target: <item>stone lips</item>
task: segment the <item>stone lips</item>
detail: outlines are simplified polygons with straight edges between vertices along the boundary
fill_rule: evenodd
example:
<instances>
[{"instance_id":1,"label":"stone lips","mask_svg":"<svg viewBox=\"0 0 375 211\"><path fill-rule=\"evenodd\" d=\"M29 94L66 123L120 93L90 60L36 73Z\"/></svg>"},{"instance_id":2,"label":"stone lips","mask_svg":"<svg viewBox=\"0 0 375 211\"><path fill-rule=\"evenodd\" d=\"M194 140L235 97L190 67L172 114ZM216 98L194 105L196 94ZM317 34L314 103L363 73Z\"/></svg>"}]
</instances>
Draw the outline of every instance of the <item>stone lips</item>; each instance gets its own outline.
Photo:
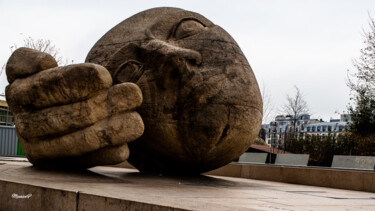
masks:
<instances>
[{"instance_id":1,"label":"stone lips","mask_svg":"<svg viewBox=\"0 0 375 211\"><path fill-rule=\"evenodd\" d=\"M137 14L127 19L112 29L97 42L91 50L87 57L86 62L98 63L106 67L111 73L115 83L119 83L126 79L137 84L141 88L144 100L138 111L142 117L145 125L145 132L140 138L129 144L130 152L129 162L142 171L181 173L195 173L208 171L226 164L239 157L250 145L259 132L262 116L262 101L257 83L251 68L238 45L228 33L199 14L175 8L155 8Z\"/></svg>"}]
</instances>

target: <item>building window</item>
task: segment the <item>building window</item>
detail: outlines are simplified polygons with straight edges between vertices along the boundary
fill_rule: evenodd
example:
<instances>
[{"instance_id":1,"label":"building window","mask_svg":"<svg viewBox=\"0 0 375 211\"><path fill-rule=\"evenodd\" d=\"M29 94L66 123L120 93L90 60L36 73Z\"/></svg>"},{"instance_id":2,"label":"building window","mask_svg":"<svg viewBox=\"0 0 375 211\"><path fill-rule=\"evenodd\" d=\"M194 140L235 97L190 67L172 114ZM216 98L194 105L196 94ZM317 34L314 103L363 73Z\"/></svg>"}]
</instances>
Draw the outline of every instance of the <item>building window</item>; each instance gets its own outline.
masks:
<instances>
[{"instance_id":1,"label":"building window","mask_svg":"<svg viewBox=\"0 0 375 211\"><path fill-rule=\"evenodd\" d=\"M12 115L12 114L7 106L0 106L0 125L14 125L14 119ZM0 102L4 102L2 101L0 100Z\"/></svg>"}]
</instances>

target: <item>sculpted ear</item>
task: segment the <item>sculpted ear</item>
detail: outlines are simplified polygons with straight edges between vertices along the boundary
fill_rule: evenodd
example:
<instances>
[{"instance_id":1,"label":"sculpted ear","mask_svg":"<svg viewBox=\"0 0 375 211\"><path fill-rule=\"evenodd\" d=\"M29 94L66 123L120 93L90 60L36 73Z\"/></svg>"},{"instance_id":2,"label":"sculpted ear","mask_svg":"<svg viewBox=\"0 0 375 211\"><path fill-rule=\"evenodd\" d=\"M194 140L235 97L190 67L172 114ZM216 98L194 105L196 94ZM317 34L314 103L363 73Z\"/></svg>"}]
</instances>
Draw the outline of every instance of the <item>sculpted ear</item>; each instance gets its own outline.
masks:
<instances>
[{"instance_id":1,"label":"sculpted ear","mask_svg":"<svg viewBox=\"0 0 375 211\"><path fill-rule=\"evenodd\" d=\"M143 63L139 61L137 55L139 52L139 48L138 44L134 43L129 43L113 54L105 66L110 72L112 76L114 84L126 82L131 82L136 83L144 72L144 68Z\"/></svg>"},{"instance_id":2,"label":"sculpted ear","mask_svg":"<svg viewBox=\"0 0 375 211\"><path fill-rule=\"evenodd\" d=\"M134 60L130 60L123 63L117 68L113 75L113 76L115 83L120 83L129 82L136 83L142 75L144 71L143 65L139 62Z\"/></svg>"}]
</instances>

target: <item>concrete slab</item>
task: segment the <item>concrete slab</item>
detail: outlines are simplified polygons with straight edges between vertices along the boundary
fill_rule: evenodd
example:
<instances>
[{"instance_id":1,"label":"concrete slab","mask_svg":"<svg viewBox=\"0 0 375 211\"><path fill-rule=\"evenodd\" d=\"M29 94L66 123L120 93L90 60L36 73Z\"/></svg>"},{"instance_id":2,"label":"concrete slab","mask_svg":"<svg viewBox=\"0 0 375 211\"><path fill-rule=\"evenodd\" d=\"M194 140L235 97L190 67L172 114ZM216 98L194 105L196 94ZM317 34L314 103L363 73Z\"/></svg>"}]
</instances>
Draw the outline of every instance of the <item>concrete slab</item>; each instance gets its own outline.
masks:
<instances>
[{"instance_id":1,"label":"concrete slab","mask_svg":"<svg viewBox=\"0 0 375 211\"><path fill-rule=\"evenodd\" d=\"M350 156L338 155L334 155L331 167L335 168L354 169L369 170L373 171L374 170L375 162L375 157L371 156Z\"/></svg>"},{"instance_id":2,"label":"concrete slab","mask_svg":"<svg viewBox=\"0 0 375 211\"><path fill-rule=\"evenodd\" d=\"M253 163L264 164L266 163L267 155L269 154L265 153L260 153L244 152L240 157L238 162L241 163Z\"/></svg>"},{"instance_id":3,"label":"concrete slab","mask_svg":"<svg viewBox=\"0 0 375 211\"><path fill-rule=\"evenodd\" d=\"M308 165L309 155L307 154L277 154L275 165L279 165L298 166L306 166Z\"/></svg>"},{"instance_id":4,"label":"concrete slab","mask_svg":"<svg viewBox=\"0 0 375 211\"><path fill-rule=\"evenodd\" d=\"M359 191L375 192L375 172L366 170L353 170L322 167L287 166L277 165L246 164L241 164L233 162L216 170L205 173L208 175L232 177L238 177L248 179L264 180L287 183L316 186L332 188L336 188Z\"/></svg>"},{"instance_id":5,"label":"concrete slab","mask_svg":"<svg viewBox=\"0 0 375 211\"><path fill-rule=\"evenodd\" d=\"M34 168L29 163L0 161L0 210L29 210L33 207L37 210L177 210L306 210L375 210L375 194L373 193L326 188L238 178L211 176L190 177L142 174L133 169L109 167L96 167L85 171L77 172L47 171Z\"/></svg>"}]
</instances>

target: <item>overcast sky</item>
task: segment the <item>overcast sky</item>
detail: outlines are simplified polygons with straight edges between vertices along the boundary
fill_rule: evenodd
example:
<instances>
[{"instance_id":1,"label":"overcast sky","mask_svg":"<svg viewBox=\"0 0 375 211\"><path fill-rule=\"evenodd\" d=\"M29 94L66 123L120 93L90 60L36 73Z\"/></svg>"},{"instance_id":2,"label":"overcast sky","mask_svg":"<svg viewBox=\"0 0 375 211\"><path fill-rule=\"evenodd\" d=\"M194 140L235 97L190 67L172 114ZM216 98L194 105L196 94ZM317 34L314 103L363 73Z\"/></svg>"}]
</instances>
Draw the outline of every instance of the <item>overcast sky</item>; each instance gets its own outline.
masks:
<instances>
[{"instance_id":1,"label":"overcast sky","mask_svg":"<svg viewBox=\"0 0 375 211\"><path fill-rule=\"evenodd\" d=\"M368 12L375 18L375 0L369 0L315 0L311 1L293 0L273 0L263 1L259 0L227 1L211 0L213 1L191 0L185 1L169 0L103 1L65 1L12 1L0 0L0 65L5 64L10 55L10 46L16 44L20 46L26 37L49 39L59 48L62 56L68 58L76 63L82 63L90 49L101 36L118 23L134 14L150 8L164 6L177 7L200 13L230 33L239 44L255 73L260 87L266 87L274 105L275 115L285 102L287 92L292 94L295 84L303 92L311 112L315 118L322 118L327 121L330 117L337 118L336 112L342 113L346 108L349 102L349 90L345 84L348 69L354 70L351 60L359 57L359 51L363 46L362 28L368 29ZM0 77L0 93L4 93L4 89L7 84L5 73Z\"/></svg>"}]
</instances>

